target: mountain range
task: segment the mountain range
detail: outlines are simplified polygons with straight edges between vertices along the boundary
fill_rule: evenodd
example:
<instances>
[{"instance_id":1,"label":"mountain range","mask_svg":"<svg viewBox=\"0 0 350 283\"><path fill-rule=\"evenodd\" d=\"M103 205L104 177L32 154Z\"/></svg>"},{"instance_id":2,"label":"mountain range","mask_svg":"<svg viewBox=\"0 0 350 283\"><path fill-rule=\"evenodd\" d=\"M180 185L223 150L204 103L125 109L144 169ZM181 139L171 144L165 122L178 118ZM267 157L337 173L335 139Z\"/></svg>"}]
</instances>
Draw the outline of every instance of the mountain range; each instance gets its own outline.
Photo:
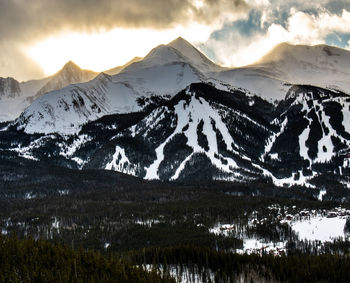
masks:
<instances>
[{"instance_id":1,"label":"mountain range","mask_svg":"<svg viewBox=\"0 0 350 283\"><path fill-rule=\"evenodd\" d=\"M193 182L207 180L218 180L248 183L259 180L281 186L301 185L316 188L331 186L350 186L349 161L346 156L350 143L350 51L324 45L310 46L296 46L284 43L277 46L255 64L233 69L221 67L210 60L184 39L179 38L166 45L157 46L143 58L136 58L127 64L99 74L81 69L72 62L67 63L60 72L43 80L20 83L11 78L0 79L1 118L8 121L0 124L0 149L18 156L70 168L113 170L146 179L159 179L165 181Z\"/></svg>"}]
</instances>

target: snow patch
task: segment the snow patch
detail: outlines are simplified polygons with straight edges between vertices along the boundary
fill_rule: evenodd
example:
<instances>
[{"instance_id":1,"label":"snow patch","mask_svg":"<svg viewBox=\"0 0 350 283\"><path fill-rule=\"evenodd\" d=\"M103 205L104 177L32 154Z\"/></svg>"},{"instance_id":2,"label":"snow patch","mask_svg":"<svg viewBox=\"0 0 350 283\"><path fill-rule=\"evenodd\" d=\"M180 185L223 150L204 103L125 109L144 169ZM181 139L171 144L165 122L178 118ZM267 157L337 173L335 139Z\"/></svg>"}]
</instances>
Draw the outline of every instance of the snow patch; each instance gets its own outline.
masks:
<instances>
[{"instance_id":1,"label":"snow patch","mask_svg":"<svg viewBox=\"0 0 350 283\"><path fill-rule=\"evenodd\" d=\"M225 172L229 173L233 173L233 169L238 167L235 161L230 158L224 157L218 153L218 148L216 134L213 124L215 124L216 130L220 132L224 139L225 144L228 150L238 154L233 148L234 141L231 136L226 126L217 111L212 108L206 100L200 97L195 97L195 93L190 93L188 89L186 94L191 96L190 102L180 101L175 107L175 113L177 117L177 123L176 128L172 134L160 145L156 149L157 159L147 168L145 168L146 172L145 179L159 179L158 170L160 164L164 159L164 146L177 134L184 134L187 139L187 145L193 149L193 153L189 156L185 158L177 169L175 173L170 179L175 180L178 178L185 167L186 163L190 160L195 153L202 153L206 155L216 167ZM203 122L203 133L207 138L209 150L205 151L198 143L197 129L200 122Z\"/></svg>"},{"instance_id":2,"label":"snow patch","mask_svg":"<svg viewBox=\"0 0 350 283\"><path fill-rule=\"evenodd\" d=\"M130 175L134 175L134 177L137 173L137 165L133 165L129 160L126 155L124 149L118 146L116 146L115 152L112 158L112 159L105 167L106 170L112 170L125 173Z\"/></svg>"},{"instance_id":3,"label":"snow patch","mask_svg":"<svg viewBox=\"0 0 350 283\"><path fill-rule=\"evenodd\" d=\"M346 217L338 216L330 218L322 216L316 216L316 217L305 220L295 222L291 224L292 229L298 234L300 239L305 239L310 241L314 241L316 240L324 242L327 241L331 241L334 239L341 238L345 239L344 227L346 222Z\"/></svg>"}]
</instances>

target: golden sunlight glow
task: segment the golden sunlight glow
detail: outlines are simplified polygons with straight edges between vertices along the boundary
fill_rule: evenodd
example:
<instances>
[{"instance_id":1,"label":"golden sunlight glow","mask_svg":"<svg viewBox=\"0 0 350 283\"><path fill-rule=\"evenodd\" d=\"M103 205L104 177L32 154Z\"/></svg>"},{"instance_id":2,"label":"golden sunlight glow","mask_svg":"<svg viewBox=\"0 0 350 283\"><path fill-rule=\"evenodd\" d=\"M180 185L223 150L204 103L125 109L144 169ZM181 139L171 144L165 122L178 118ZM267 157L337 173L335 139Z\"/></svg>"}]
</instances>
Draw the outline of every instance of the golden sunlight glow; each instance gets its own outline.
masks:
<instances>
[{"instance_id":1,"label":"golden sunlight glow","mask_svg":"<svg viewBox=\"0 0 350 283\"><path fill-rule=\"evenodd\" d=\"M84 33L70 32L58 34L57 36L47 38L24 49L25 53L42 67L48 76L58 71L67 61L71 60L82 68L97 71L103 71L118 66L123 65L136 56L145 56L151 49L160 44L165 44L180 36L191 39L192 43L197 42L203 42L207 40L212 30L209 26L194 24L189 27L184 27L180 26L170 30L132 29L116 29L97 33Z\"/></svg>"},{"instance_id":2,"label":"golden sunlight glow","mask_svg":"<svg viewBox=\"0 0 350 283\"><path fill-rule=\"evenodd\" d=\"M204 4L203 0L195 0L194 3L195 7L198 9L202 8L204 5Z\"/></svg>"}]
</instances>

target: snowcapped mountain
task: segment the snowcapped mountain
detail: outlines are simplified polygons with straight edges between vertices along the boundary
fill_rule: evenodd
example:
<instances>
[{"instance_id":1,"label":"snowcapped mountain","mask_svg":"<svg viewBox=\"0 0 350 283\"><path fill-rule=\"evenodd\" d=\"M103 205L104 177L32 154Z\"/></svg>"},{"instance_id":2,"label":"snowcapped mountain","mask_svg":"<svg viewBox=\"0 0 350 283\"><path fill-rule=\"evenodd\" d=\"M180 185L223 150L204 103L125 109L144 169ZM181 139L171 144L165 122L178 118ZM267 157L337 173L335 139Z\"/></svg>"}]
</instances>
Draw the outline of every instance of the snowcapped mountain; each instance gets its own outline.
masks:
<instances>
[{"instance_id":1,"label":"snowcapped mountain","mask_svg":"<svg viewBox=\"0 0 350 283\"><path fill-rule=\"evenodd\" d=\"M17 121L19 128L29 133L43 133L58 132L66 134L77 133L83 124L108 114L127 113L138 111L152 103L152 97L159 97L167 100L192 83L206 80L205 74L216 68L222 69L213 63L182 38L180 38L167 45L161 45L153 49L143 60L133 63L114 76L102 74L92 81L82 84L71 85L65 88L47 94L37 99L25 110ZM175 49L173 45L180 49Z\"/></svg>"},{"instance_id":2,"label":"snowcapped mountain","mask_svg":"<svg viewBox=\"0 0 350 283\"><path fill-rule=\"evenodd\" d=\"M34 95L37 90L44 84L46 80L38 81L30 81L25 83L21 83L16 80L12 78L0 78L0 121L8 121L17 118L20 114L30 103L27 99L33 95Z\"/></svg>"},{"instance_id":3,"label":"snowcapped mountain","mask_svg":"<svg viewBox=\"0 0 350 283\"><path fill-rule=\"evenodd\" d=\"M22 114L18 120L19 128L23 128L28 133L41 133L58 132L66 134L72 134L77 132L83 124L91 120L95 120L105 115L116 112L134 112L139 110L140 108L136 102L137 93L126 84L120 83L113 83L111 76L102 73L93 80L84 84L71 85L60 90L51 92L35 100Z\"/></svg>"},{"instance_id":4,"label":"snowcapped mountain","mask_svg":"<svg viewBox=\"0 0 350 283\"><path fill-rule=\"evenodd\" d=\"M346 157L350 144L350 88L346 84L347 71L345 67L350 52L323 46L307 47L282 44L256 64L240 68L228 70L217 66L181 37L168 44L156 47L142 60L130 64L113 76L102 73L92 80L84 83L74 84L42 95L29 106L16 121L0 129L0 149L9 150L27 158L46 161L57 165L83 169L94 168L118 171L147 179L171 180L189 182L208 179L242 182L261 180L281 186L304 185L312 188L330 183L336 186L350 186L350 161Z\"/></svg>"},{"instance_id":5,"label":"snowcapped mountain","mask_svg":"<svg viewBox=\"0 0 350 283\"><path fill-rule=\"evenodd\" d=\"M185 63L190 65L195 68L199 71L204 74L225 70L225 68L218 66L199 51L187 41L180 37L166 45L162 45L158 46L150 51L142 61L136 63L131 65L123 70L122 72L132 72L136 70L145 69L156 66L174 63Z\"/></svg>"},{"instance_id":6,"label":"snowcapped mountain","mask_svg":"<svg viewBox=\"0 0 350 283\"><path fill-rule=\"evenodd\" d=\"M3 150L9 150L23 156L37 160L44 160L55 164L86 169L91 168L114 170L147 179L171 180L189 182L208 180L221 180L241 182L253 182L257 180L264 180L280 186L305 185L312 187L323 185L328 177L335 184L350 186L350 162L340 151L350 148L350 95L312 86L297 85L291 86L284 99L275 105L257 96L248 95L240 90L222 91L209 84L196 82L168 100L158 101L149 107L123 114L105 115L97 120L86 123L76 135L48 134L28 134L11 125L6 131L0 131Z\"/></svg>"},{"instance_id":7,"label":"snowcapped mountain","mask_svg":"<svg viewBox=\"0 0 350 283\"><path fill-rule=\"evenodd\" d=\"M94 157L87 162L94 167L115 170L149 179L176 180L212 179L245 182L265 178L277 185L304 185L315 186L321 177L330 175L339 182L349 184L346 172L350 173L349 160L338 154L341 150L350 148L349 116L350 112L350 96L345 94L315 87L298 85L291 87L284 100L276 106L255 96L251 97L239 91L224 92L204 84L195 84L182 92L169 102L155 109L139 122L114 136L108 143L109 152L103 147L104 154L95 154L100 163L96 162ZM105 156L104 160L99 156ZM112 143L115 147L113 151Z\"/></svg>"},{"instance_id":8,"label":"snowcapped mountain","mask_svg":"<svg viewBox=\"0 0 350 283\"><path fill-rule=\"evenodd\" d=\"M96 77L98 73L88 70L83 70L73 62L69 60L63 67L60 71L53 75L50 79L43 87L39 89L35 96L35 98L39 97L44 94L52 91L60 89L71 84L86 82Z\"/></svg>"},{"instance_id":9,"label":"snowcapped mountain","mask_svg":"<svg viewBox=\"0 0 350 283\"><path fill-rule=\"evenodd\" d=\"M8 121L17 118L24 110L27 107L37 98L48 92L63 88L64 87L71 84L85 82L90 80L98 74L88 70L84 70L80 68L75 64L70 61L65 64L61 70L52 76L39 80L32 80L20 83L16 80L12 78L0 78L0 121Z\"/></svg>"},{"instance_id":10,"label":"snowcapped mountain","mask_svg":"<svg viewBox=\"0 0 350 283\"><path fill-rule=\"evenodd\" d=\"M346 50L325 45L308 46L302 45L292 45L285 43L278 45L258 62L255 65L263 68L271 73L275 77L293 84L306 84L318 86L325 88L337 89L341 91L349 92L350 88L350 81L349 83L350 73L349 67L350 61L350 52Z\"/></svg>"},{"instance_id":11,"label":"snowcapped mountain","mask_svg":"<svg viewBox=\"0 0 350 283\"><path fill-rule=\"evenodd\" d=\"M257 63L244 67L224 71L217 74L216 78L227 83L247 90L255 94L259 95L272 101L283 99L291 84L301 84L318 86L323 88L339 90L346 93L350 93L350 71L349 67L350 61L350 52L346 50L325 45L308 46L302 45L292 45L287 43L283 43L278 45L274 48Z\"/></svg>"},{"instance_id":12,"label":"snowcapped mountain","mask_svg":"<svg viewBox=\"0 0 350 283\"><path fill-rule=\"evenodd\" d=\"M12 98L16 97L20 95L21 91L19 83L14 79L9 77L7 78L0 78L0 97L3 98Z\"/></svg>"}]
</instances>

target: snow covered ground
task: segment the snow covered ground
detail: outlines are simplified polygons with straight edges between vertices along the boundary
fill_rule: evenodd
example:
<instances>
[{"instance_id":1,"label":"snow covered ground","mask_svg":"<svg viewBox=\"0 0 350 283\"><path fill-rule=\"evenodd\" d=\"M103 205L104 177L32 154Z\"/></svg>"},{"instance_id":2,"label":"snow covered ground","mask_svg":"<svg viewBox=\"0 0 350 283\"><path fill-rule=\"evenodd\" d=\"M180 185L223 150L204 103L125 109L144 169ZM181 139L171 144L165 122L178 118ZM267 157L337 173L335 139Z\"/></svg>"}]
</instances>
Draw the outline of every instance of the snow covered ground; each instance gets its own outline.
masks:
<instances>
[{"instance_id":1,"label":"snow covered ground","mask_svg":"<svg viewBox=\"0 0 350 283\"><path fill-rule=\"evenodd\" d=\"M339 239L346 240L350 236L346 234L344 230L347 219L350 217L350 211L339 207L332 210L326 211L312 211L304 210L294 215L286 214L284 218L279 218L279 223L288 224L296 235L298 235L299 240L316 241L323 243ZM245 253L250 254L254 253L258 254L267 253L271 253L275 255L280 255L286 252L286 247L287 241L273 242L258 238L250 238L244 235L244 228L243 231L243 236L237 232L242 232L242 227L239 227L238 224L223 224L217 223L214 227L210 228L208 232L218 235L222 235L228 237L242 238L243 242L243 248L235 250L238 253L243 254ZM253 226L257 223L263 223L267 221L266 219L257 220L256 213L253 213L248 222L248 226ZM280 209L279 207L271 206L269 210Z\"/></svg>"},{"instance_id":2,"label":"snow covered ground","mask_svg":"<svg viewBox=\"0 0 350 283\"><path fill-rule=\"evenodd\" d=\"M235 251L238 253L242 254L246 253L247 254L259 253L257 254L267 253L271 253L275 255L280 255L285 253L286 251L286 247L285 247L287 242L279 242L275 243L271 242L267 242L263 240L259 239L245 239L243 242L243 249L239 249Z\"/></svg>"},{"instance_id":3,"label":"snow covered ground","mask_svg":"<svg viewBox=\"0 0 350 283\"><path fill-rule=\"evenodd\" d=\"M323 216L316 216L316 217L300 221L292 222L291 225L292 229L298 234L300 239L305 239L311 241L317 240L322 242L331 241L340 237L345 239L344 227L346 222L346 216L338 216L330 218Z\"/></svg>"}]
</instances>

